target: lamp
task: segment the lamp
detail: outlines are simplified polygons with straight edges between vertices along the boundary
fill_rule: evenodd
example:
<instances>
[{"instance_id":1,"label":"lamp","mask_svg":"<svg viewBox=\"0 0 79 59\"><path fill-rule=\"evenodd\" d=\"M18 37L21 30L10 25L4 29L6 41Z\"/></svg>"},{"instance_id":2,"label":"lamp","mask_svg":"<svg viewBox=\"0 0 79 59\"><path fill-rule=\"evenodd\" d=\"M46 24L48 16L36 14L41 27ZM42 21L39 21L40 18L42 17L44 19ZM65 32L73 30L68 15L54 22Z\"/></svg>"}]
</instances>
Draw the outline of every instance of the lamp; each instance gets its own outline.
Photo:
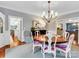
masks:
<instances>
[{"instance_id":1,"label":"lamp","mask_svg":"<svg viewBox=\"0 0 79 59\"><path fill-rule=\"evenodd\" d=\"M50 21L55 19L58 15L58 13L53 11L52 9L51 11L51 5L50 7L51 3L50 5L51 1L48 1L48 13L47 17L45 12L44 10L41 16L42 18L48 22L50 22Z\"/></svg>"},{"instance_id":2,"label":"lamp","mask_svg":"<svg viewBox=\"0 0 79 59\"><path fill-rule=\"evenodd\" d=\"M50 22L52 22L53 20L54 24L58 15L58 13L53 11L52 9L51 11L51 3L50 5L51 1L48 1L48 10L47 15L44 10L41 16L44 21L45 19L46 25L47 30L50 26L49 27Z\"/></svg>"}]
</instances>

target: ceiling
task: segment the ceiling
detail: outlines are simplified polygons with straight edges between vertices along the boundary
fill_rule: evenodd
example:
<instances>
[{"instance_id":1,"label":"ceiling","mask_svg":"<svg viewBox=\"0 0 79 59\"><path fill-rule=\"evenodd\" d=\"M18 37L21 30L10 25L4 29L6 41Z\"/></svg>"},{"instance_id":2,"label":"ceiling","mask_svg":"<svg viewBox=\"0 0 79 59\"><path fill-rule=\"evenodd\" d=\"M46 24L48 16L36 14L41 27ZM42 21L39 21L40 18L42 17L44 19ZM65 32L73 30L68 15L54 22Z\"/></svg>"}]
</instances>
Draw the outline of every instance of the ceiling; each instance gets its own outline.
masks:
<instances>
[{"instance_id":1,"label":"ceiling","mask_svg":"<svg viewBox=\"0 0 79 59\"><path fill-rule=\"evenodd\" d=\"M26 13L39 16L41 15L43 11L47 11L48 7L47 1L0 1L0 7L4 7L10 9L18 11L25 13ZM59 15L68 13L72 12L71 13L75 11L78 11L79 9L79 2L77 1L52 1L51 4L51 10L57 11Z\"/></svg>"}]
</instances>

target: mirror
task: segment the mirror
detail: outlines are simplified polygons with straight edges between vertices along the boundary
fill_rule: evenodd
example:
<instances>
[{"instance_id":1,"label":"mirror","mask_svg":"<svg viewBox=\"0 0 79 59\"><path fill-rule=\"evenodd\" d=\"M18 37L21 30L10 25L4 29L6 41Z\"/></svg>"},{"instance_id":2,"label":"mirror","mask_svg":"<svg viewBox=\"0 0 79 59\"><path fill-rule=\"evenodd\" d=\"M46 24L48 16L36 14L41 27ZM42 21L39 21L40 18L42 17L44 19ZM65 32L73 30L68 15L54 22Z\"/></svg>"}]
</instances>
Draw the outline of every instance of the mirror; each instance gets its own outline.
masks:
<instances>
[{"instance_id":1,"label":"mirror","mask_svg":"<svg viewBox=\"0 0 79 59\"><path fill-rule=\"evenodd\" d=\"M5 31L5 15L4 14L0 12L0 34L3 34Z\"/></svg>"},{"instance_id":2,"label":"mirror","mask_svg":"<svg viewBox=\"0 0 79 59\"><path fill-rule=\"evenodd\" d=\"M3 33L3 20L4 19L0 18L0 33Z\"/></svg>"}]
</instances>

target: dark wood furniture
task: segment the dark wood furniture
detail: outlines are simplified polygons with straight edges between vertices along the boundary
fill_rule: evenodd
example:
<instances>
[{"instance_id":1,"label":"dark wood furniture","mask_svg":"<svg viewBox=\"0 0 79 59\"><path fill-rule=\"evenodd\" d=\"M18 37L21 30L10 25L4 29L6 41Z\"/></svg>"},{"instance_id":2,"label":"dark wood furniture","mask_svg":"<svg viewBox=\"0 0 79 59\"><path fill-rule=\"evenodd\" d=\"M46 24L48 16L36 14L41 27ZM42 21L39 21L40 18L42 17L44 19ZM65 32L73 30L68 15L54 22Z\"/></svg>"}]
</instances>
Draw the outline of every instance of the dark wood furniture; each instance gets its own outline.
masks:
<instances>
[{"instance_id":1,"label":"dark wood furniture","mask_svg":"<svg viewBox=\"0 0 79 59\"><path fill-rule=\"evenodd\" d=\"M71 36L72 33L75 34L75 38L74 39L77 45L78 43L78 30L74 31L66 31L70 33Z\"/></svg>"},{"instance_id":2,"label":"dark wood furniture","mask_svg":"<svg viewBox=\"0 0 79 59\"><path fill-rule=\"evenodd\" d=\"M31 30L33 36L35 36L35 32L38 31L40 35L45 35L46 34L46 30Z\"/></svg>"}]
</instances>

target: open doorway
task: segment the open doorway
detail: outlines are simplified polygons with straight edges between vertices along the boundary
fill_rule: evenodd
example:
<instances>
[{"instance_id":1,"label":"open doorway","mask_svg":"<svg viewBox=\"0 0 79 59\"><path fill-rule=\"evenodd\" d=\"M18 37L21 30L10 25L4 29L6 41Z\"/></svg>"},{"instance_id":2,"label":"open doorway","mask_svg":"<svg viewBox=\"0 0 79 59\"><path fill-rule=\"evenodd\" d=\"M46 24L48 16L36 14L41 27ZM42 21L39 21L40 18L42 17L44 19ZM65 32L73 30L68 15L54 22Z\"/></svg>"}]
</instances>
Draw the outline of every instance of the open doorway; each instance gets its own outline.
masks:
<instances>
[{"instance_id":1,"label":"open doorway","mask_svg":"<svg viewBox=\"0 0 79 59\"><path fill-rule=\"evenodd\" d=\"M75 35L74 42L73 43L78 45L78 35L79 29L78 31L79 27L78 29L79 25L79 22L75 22L71 23L66 23L66 27L67 29L65 30L71 34L74 33Z\"/></svg>"},{"instance_id":2,"label":"open doorway","mask_svg":"<svg viewBox=\"0 0 79 59\"><path fill-rule=\"evenodd\" d=\"M9 16L9 24L8 22L9 26L9 29L10 33L15 35L19 41L23 42L24 41L23 38L23 18L22 17L14 16Z\"/></svg>"}]
</instances>

